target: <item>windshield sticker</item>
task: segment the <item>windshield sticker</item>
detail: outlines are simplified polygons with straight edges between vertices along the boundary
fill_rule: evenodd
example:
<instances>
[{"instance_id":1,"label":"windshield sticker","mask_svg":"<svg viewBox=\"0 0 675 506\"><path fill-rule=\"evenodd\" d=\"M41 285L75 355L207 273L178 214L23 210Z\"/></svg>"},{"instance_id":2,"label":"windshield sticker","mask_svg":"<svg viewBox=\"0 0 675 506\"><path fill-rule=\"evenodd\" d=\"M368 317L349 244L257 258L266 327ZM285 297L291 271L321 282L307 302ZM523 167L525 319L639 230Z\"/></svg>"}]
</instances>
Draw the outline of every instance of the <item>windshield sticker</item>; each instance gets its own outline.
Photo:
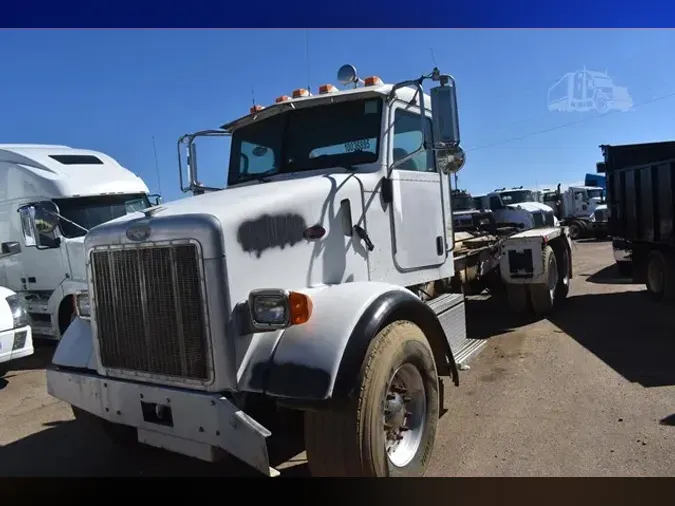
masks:
<instances>
[{"instance_id":1,"label":"windshield sticker","mask_svg":"<svg viewBox=\"0 0 675 506\"><path fill-rule=\"evenodd\" d=\"M256 146L252 151L253 155L257 157L261 157L265 155L268 151L268 148L267 148L263 146Z\"/></svg>"}]
</instances>

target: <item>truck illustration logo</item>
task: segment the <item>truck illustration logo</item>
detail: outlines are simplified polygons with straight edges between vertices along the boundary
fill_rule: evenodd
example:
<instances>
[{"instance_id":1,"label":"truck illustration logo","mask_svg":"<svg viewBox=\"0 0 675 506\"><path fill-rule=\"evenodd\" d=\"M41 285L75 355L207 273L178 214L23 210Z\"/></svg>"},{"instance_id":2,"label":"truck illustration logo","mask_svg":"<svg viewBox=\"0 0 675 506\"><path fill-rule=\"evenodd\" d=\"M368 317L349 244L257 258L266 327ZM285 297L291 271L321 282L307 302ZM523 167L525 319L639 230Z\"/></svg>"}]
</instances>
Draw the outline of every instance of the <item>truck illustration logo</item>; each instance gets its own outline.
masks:
<instances>
[{"instance_id":1,"label":"truck illustration logo","mask_svg":"<svg viewBox=\"0 0 675 506\"><path fill-rule=\"evenodd\" d=\"M626 87L615 85L606 72L589 71L585 67L581 70L567 73L548 89L548 110L563 112L586 112L594 110L600 115L613 110L626 111L632 108L633 101Z\"/></svg>"}]
</instances>

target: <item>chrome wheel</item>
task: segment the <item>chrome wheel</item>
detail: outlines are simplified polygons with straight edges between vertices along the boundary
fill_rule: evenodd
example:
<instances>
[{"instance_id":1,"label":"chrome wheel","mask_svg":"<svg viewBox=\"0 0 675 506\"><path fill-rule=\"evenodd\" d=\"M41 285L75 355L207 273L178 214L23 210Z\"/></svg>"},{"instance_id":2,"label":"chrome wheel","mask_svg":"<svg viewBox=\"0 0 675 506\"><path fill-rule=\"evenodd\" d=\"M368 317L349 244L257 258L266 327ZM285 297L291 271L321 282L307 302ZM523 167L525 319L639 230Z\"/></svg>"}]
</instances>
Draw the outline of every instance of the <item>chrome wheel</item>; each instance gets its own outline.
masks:
<instances>
[{"instance_id":1,"label":"chrome wheel","mask_svg":"<svg viewBox=\"0 0 675 506\"><path fill-rule=\"evenodd\" d=\"M395 467L404 467L415 457L420 445L426 420L426 393L423 379L418 369L414 365L407 363L398 368L388 383L384 403L384 417L385 449L389 460Z\"/></svg>"}]
</instances>

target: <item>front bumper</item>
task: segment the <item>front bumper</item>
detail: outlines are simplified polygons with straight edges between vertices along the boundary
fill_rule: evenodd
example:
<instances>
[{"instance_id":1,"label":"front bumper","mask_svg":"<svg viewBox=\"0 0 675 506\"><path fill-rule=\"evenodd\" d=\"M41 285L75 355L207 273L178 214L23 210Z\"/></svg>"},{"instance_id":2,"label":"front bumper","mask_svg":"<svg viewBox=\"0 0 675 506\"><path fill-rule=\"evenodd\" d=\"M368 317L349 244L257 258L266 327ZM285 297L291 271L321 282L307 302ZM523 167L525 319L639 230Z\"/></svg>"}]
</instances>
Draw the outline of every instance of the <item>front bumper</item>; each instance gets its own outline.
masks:
<instances>
[{"instance_id":1,"label":"front bumper","mask_svg":"<svg viewBox=\"0 0 675 506\"><path fill-rule=\"evenodd\" d=\"M275 476L279 472L270 468L266 440L270 432L238 408L229 400L221 395L135 383L107 378L94 374L58 369L47 369L47 388L50 395L104 419L136 428L138 432L138 440L142 443L214 463L222 456L223 450L269 476ZM157 406L162 406L163 415L161 420L157 415Z\"/></svg>"}]
</instances>

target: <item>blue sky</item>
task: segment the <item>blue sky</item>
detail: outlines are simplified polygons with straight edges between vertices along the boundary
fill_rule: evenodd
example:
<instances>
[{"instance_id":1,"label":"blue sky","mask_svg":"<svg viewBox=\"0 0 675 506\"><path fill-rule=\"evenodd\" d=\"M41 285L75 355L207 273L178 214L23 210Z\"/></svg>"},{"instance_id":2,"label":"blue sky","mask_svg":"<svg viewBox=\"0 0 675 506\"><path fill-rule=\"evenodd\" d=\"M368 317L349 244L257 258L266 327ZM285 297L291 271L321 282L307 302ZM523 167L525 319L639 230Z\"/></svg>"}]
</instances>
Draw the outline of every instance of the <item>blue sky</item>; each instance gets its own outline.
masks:
<instances>
[{"instance_id":1,"label":"blue sky","mask_svg":"<svg viewBox=\"0 0 675 506\"><path fill-rule=\"evenodd\" d=\"M144 178L153 192L159 190L151 137L156 137L162 192L168 201L180 197L176 158L176 140L184 133L218 126L248 112L254 89L256 102L266 104L296 88L336 82L336 70L344 63L354 63L362 76L378 75L387 83L416 77L434 67L434 58L441 70L453 74L458 82L462 144L467 152L467 162L459 175L460 185L477 194L502 186L538 186L582 180L586 172L593 172L601 154L598 145L673 139L675 135L675 96L649 101L675 92L675 67L663 64L663 57L675 44L675 30L388 30L52 30L0 31L0 44L6 61L0 85L0 142L55 143L104 151ZM616 85L627 87L635 105L631 111L600 115L594 112L552 112L547 109L548 89L560 76L584 68L608 73ZM224 184L228 157L221 159L210 157L207 167L199 157L203 184Z\"/></svg>"}]
</instances>

